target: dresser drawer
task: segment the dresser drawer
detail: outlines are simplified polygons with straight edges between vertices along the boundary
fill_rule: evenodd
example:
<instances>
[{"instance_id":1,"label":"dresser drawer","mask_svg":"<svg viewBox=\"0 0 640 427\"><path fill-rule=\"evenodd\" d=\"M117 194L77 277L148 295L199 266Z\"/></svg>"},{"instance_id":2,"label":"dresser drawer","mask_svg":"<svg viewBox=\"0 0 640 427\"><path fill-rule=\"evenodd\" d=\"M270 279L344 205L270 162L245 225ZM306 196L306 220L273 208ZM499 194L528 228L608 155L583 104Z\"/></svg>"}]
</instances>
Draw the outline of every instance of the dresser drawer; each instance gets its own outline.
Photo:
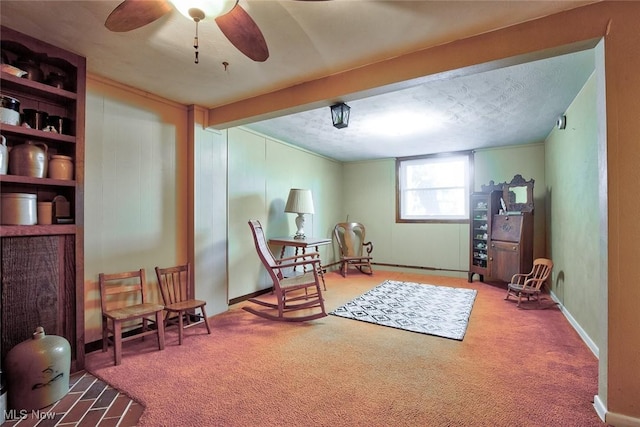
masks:
<instances>
[{"instance_id":1,"label":"dresser drawer","mask_svg":"<svg viewBox=\"0 0 640 427\"><path fill-rule=\"evenodd\" d=\"M521 237L523 220L524 217L520 215L495 215L493 220L491 240L514 242L519 242Z\"/></svg>"}]
</instances>

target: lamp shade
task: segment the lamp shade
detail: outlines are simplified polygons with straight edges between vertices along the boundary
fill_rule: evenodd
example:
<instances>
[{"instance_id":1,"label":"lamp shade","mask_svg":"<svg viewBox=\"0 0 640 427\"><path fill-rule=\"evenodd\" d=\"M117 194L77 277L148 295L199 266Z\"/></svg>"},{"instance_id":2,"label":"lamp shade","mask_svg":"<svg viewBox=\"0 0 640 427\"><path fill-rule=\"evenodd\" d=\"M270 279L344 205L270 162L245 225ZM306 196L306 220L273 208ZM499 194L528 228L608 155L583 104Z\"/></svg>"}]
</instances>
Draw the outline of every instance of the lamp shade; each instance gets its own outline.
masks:
<instances>
[{"instance_id":1,"label":"lamp shade","mask_svg":"<svg viewBox=\"0 0 640 427\"><path fill-rule=\"evenodd\" d=\"M314 214L314 208L311 190L305 189L291 189L288 198L285 208L285 212L293 213Z\"/></svg>"}]
</instances>

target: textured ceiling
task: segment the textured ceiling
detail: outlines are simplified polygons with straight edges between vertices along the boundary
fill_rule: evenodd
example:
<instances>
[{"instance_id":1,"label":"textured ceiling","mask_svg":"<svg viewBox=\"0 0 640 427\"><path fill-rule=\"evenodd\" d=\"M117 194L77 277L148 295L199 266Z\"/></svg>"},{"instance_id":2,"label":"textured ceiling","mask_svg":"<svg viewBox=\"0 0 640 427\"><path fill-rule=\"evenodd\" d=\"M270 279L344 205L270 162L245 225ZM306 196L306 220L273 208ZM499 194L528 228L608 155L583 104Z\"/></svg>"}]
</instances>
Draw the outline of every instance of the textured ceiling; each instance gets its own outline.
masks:
<instances>
[{"instance_id":1,"label":"textured ceiling","mask_svg":"<svg viewBox=\"0 0 640 427\"><path fill-rule=\"evenodd\" d=\"M254 123L246 126L251 129L337 160L346 161L406 156L538 142L543 141L555 124L557 117L565 111L594 70L593 49L458 78L432 81L421 85L373 97L347 102L351 108L349 127L341 129L333 128L329 108L323 108Z\"/></svg>"},{"instance_id":2,"label":"textured ceiling","mask_svg":"<svg viewBox=\"0 0 640 427\"><path fill-rule=\"evenodd\" d=\"M128 33L113 33L104 28L104 20L120 1L19 1L1 0L0 5L1 21L4 25L85 56L90 72L179 103L213 107L269 92L389 58L515 24L594 2L590 0L551 1L449 1L349 0L311 1L239 0L241 4L260 27L269 46L270 56L266 62L258 63L247 59L228 42L214 23L205 21L199 26L200 64L193 63L194 24L174 11L153 23ZM340 160L353 160L483 147L540 140L550 131L556 116L565 109L593 67L578 54L554 65L532 64L444 81L438 81L371 99L349 99L353 116L350 126L339 131L327 126L330 116L328 110L310 111L253 125L263 133ZM399 105L409 107L415 115L409 124L437 122L433 127L415 137L396 134L386 137L386 131L407 130L408 124L399 124L399 118L374 118L376 124L387 123L388 127L378 128L364 121L371 113L396 110Z\"/></svg>"}]
</instances>

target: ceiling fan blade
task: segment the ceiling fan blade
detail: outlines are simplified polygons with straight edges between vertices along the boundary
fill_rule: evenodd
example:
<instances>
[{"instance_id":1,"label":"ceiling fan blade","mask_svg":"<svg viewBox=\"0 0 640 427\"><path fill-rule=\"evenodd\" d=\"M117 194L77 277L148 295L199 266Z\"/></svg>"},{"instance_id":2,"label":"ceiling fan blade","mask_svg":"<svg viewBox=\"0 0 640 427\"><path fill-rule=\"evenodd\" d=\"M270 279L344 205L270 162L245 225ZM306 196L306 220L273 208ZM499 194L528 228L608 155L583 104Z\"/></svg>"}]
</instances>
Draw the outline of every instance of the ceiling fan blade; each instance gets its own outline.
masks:
<instances>
[{"instance_id":1,"label":"ceiling fan blade","mask_svg":"<svg viewBox=\"0 0 640 427\"><path fill-rule=\"evenodd\" d=\"M127 32L139 28L156 20L172 10L171 4L165 0L124 0L110 13L105 22L105 27L111 31L118 32Z\"/></svg>"},{"instance_id":2,"label":"ceiling fan blade","mask_svg":"<svg viewBox=\"0 0 640 427\"><path fill-rule=\"evenodd\" d=\"M229 13L218 17L215 20L222 32L235 47L252 60L259 62L263 62L269 57L269 53L267 45L263 35L255 22L238 3Z\"/></svg>"}]
</instances>

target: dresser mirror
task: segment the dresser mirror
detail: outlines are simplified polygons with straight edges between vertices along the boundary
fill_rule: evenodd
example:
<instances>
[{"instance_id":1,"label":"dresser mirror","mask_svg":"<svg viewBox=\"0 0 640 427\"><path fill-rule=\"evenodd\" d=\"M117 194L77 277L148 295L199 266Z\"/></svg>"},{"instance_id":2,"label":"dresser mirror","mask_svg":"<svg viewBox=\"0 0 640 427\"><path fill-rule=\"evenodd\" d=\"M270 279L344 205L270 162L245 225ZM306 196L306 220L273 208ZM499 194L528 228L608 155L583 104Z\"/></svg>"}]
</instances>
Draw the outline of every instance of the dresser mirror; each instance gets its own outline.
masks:
<instances>
[{"instance_id":1,"label":"dresser mirror","mask_svg":"<svg viewBox=\"0 0 640 427\"><path fill-rule=\"evenodd\" d=\"M511 183L503 183L503 199L506 205L508 212L533 212L534 207L533 196L534 179L527 181L520 175L515 175Z\"/></svg>"}]
</instances>

